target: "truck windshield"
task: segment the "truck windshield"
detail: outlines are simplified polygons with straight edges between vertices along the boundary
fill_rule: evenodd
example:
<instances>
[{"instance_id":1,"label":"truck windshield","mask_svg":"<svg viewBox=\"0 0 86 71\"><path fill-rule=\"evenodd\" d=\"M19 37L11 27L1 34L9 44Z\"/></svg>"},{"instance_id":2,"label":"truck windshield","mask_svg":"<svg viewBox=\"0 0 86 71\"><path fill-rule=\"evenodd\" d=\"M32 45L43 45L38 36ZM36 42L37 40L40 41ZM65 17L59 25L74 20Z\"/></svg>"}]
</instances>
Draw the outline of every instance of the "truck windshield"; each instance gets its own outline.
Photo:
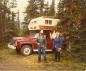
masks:
<instances>
[{"instance_id":1,"label":"truck windshield","mask_svg":"<svg viewBox=\"0 0 86 71\"><path fill-rule=\"evenodd\" d=\"M39 35L39 33L30 33L30 37L32 37L37 38Z\"/></svg>"}]
</instances>

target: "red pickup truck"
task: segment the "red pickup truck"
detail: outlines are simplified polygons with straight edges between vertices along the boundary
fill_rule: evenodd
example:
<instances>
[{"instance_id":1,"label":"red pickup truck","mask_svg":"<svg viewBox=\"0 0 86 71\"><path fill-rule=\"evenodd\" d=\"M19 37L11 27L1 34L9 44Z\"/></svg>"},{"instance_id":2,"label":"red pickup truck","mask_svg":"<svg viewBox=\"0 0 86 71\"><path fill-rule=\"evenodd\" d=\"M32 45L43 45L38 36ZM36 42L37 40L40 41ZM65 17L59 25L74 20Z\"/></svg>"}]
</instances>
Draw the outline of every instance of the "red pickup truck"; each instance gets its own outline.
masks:
<instances>
[{"instance_id":1,"label":"red pickup truck","mask_svg":"<svg viewBox=\"0 0 86 71\"><path fill-rule=\"evenodd\" d=\"M13 38L13 41L9 44L8 45L9 49L10 48L16 49L17 52L19 52L24 55L28 55L32 54L33 51L37 51L38 48L37 39L38 38L34 37L38 32L39 33L40 30L44 30L46 38L46 51L51 51L53 46L52 39L50 37L50 31L51 33L54 29L55 31L55 29L57 25L60 20L58 19L53 18L49 17L45 17L44 16L36 18L35 18L31 20L28 26L28 28L31 34L34 32L34 36L32 34L30 38L30 34L29 37L17 37Z\"/></svg>"},{"instance_id":2,"label":"red pickup truck","mask_svg":"<svg viewBox=\"0 0 86 71\"><path fill-rule=\"evenodd\" d=\"M38 49L37 38L36 38L32 36L33 37L14 37L11 43L8 44L8 47L11 48L16 49L17 52L22 54L25 55L29 55L33 53L33 51L38 51ZM50 36L46 37L46 48L45 46L46 50L47 51L52 51L52 41L50 37L48 37Z\"/></svg>"}]
</instances>

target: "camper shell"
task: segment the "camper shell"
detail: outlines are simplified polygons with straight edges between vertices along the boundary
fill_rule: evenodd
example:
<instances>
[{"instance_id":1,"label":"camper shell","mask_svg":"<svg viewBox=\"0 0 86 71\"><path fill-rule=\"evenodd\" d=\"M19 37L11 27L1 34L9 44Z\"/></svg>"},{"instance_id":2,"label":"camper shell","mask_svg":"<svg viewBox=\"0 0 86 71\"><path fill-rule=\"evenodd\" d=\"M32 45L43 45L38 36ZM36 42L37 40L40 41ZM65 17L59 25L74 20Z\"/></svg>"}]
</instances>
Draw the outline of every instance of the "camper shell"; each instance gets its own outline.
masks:
<instances>
[{"instance_id":1,"label":"camper shell","mask_svg":"<svg viewBox=\"0 0 86 71\"><path fill-rule=\"evenodd\" d=\"M56 26L60 20L61 19L56 19L52 17L44 16L36 18L35 18L31 20L28 26L28 29L31 30L35 31L36 30L51 30L55 29Z\"/></svg>"}]
</instances>

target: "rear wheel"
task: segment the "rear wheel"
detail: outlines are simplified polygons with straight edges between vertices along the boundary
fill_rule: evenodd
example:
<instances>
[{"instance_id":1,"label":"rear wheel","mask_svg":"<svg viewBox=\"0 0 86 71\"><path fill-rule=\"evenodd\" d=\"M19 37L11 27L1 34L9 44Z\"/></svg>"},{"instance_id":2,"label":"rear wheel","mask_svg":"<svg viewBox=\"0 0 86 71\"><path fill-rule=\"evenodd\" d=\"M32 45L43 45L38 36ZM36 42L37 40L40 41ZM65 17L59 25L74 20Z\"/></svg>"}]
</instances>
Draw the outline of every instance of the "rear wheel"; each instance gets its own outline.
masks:
<instances>
[{"instance_id":1,"label":"rear wheel","mask_svg":"<svg viewBox=\"0 0 86 71\"><path fill-rule=\"evenodd\" d=\"M21 54L25 55L26 56L33 54L32 53L32 47L29 45L24 45L21 49Z\"/></svg>"}]
</instances>

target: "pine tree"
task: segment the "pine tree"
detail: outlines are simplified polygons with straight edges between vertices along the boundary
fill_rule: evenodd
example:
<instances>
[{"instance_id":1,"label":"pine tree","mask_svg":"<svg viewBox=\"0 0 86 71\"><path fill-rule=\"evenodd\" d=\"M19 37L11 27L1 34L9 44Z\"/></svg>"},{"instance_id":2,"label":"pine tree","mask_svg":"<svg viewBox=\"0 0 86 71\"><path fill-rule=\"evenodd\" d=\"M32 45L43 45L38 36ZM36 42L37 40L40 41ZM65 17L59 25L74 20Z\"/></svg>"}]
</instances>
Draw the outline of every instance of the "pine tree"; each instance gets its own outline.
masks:
<instances>
[{"instance_id":1,"label":"pine tree","mask_svg":"<svg viewBox=\"0 0 86 71\"><path fill-rule=\"evenodd\" d=\"M86 12L85 8L86 4L85 0L61 0L58 6L58 12L57 17L61 19L63 22L62 22L61 26L64 28L61 28L67 32L71 33L75 31L79 31L78 30L82 24L81 25L82 22L81 21L84 17L85 14L86 16ZM63 21L63 20L64 20L65 21Z\"/></svg>"},{"instance_id":2,"label":"pine tree","mask_svg":"<svg viewBox=\"0 0 86 71\"><path fill-rule=\"evenodd\" d=\"M61 29L65 32L66 32L66 35L67 33L69 38L68 41L70 42L71 46L70 50L72 51L70 52L75 52L75 54L77 53L77 55L74 55L75 56L80 56L81 58L86 57L83 55L86 55L86 53L84 53L85 51L83 50L86 50L85 46L86 42L86 36L85 38L86 34L86 28L85 30L86 26L86 23L85 25L86 16L85 18L86 14L86 0L61 0L59 3L58 7L58 11L57 18L60 18L62 21L60 24Z\"/></svg>"},{"instance_id":3,"label":"pine tree","mask_svg":"<svg viewBox=\"0 0 86 71\"><path fill-rule=\"evenodd\" d=\"M48 15L51 16L55 16L55 0L52 0L52 3L49 9L51 10L48 11Z\"/></svg>"},{"instance_id":4,"label":"pine tree","mask_svg":"<svg viewBox=\"0 0 86 71\"><path fill-rule=\"evenodd\" d=\"M31 19L36 17L43 16L47 15L48 9L48 4L46 4L45 5L44 0L30 0L29 3L28 7L27 5L26 14L27 14L25 18L26 20L24 21L27 21L27 19Z\"/></svg>"},{"instance_id":5,"label":"pine tree","mask_svg":"<svg viewBox=\"0 0 86 71\"><path fill-rule=\"evenodd\" d=\"M37 8L37 4L36 0L30 0L29 3L29 4L26 9L26 14L27 14L25 18L25 22L26 21L29 19L33 19L31 18L38 17L39 16L39 12L37 10L38 6Z\"/></svg>"},{"instance_id":6,"label":"pine tree","mask_svg":"<svg viewBox=\"0 0 86 71\"><path fill-rule=\"evenodd\" d=\"M38 7L39 5L38 9L40 10L39 15L40 16L48 16L49 9L49 5L47 1L47 3L44 2L44 0L36 0L39 2Z\"/></svg>"},{"instance_id":7,"label":"pine tree","mask_svg":"<svg viewBox=\"0 0 86 71\"><path fill-rule=\"evenodd\" d=\"M9 1L7 0L3 0L1 1L0 2L0 26L1 30L0 28L1 36L0 37L1 41L0 39L0 44L6 43L7 41L11 40L12 37L16 35L16 27L15 23L12 23L16 21L14 20L13 22L11 18L13 17L10 17L11 13L10 8L9 10L8 5Z\"/></svg>"},{"instance_id":8,"label":"pine tree","mask_svg":"<svg viewBox=\"0 0 86 71\"><path fill-rule=\"evenodd\" d=\"M11 8L13 8L17 7L17 1L15 0L11 0L10 5Z\"/></svg>"},{"instance_id":9,"label":"pine tree","mask_svg":"<svg viewBox=\"0 0 86 71\"><path fill-rule=\"evenodd\" d=\"M48 16L49 14L48 15L49 11L49 3L48 2L43 6L45 7L44 12L44 16Z\"/></svg>"},{"instance_id":10,"label":"pine tree","mask_svg":"<svg viewBox=\"0 0 86 71\"><path fill-rule=\"evenodd\" d=\"M38 0L39 2L40 7L39 5L40 11L40 16L44 15L43 14L44 4L44 0Z\"/></svg>"}]
</instances>

